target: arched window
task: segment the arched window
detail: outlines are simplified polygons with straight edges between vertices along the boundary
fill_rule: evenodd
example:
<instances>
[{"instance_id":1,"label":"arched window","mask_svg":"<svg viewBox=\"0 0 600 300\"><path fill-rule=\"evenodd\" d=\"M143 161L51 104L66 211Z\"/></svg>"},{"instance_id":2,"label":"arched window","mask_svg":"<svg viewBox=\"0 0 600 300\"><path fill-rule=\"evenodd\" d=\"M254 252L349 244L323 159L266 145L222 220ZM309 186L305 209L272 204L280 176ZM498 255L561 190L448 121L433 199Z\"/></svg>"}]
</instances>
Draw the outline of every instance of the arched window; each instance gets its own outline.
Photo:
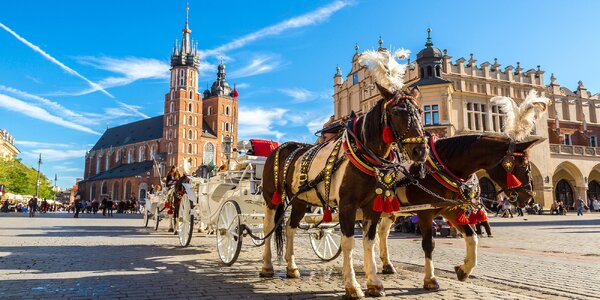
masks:
<instances>
[{"instance_id":1,"label":"arched window","mask_svg":"<svg viewBox=\"0 0 600 300\"><path fill-rule=\"evenodd\" d=\"M127 181L125 187L124 199L129 199L131 196L132 185L130 181Z\"/></svg>"},{"instance_id":2,"label":"arched window","mask_svg":"<svg viewBox=\"0 0 600 300\"><path fill-rule=\"evenodd\" d=\"M184 70L181 70L180 73L180 85L182 85L183 87L185 78Z\"/></svg>"},{"instance_id":3,"label":"arched window","mask_svg":"<svg viewBox=\"0 0 600 300\"><path fill-rule=\"evenodd\" d=\"M193 152L193 148L192 144L188 144L188 153L192 154Z\"/></svg>"},{"instance_id":4,"label":"arched window","mask_svg":"<svg viewBox=\"0 0 600 300\"><path fill-rule=\"evenodd\" d=\"M113 201L116 201L121 200L119 196L120 196L119 189L119 183L118 181L113 184L113 188L112 197Z\"/></svg>"},{"instance_id":5,"label":"arched window","mask_svg":"<svg viewBox=\"0 0 600 300\"><path fill-rule=\"evenodd\" d=\"M212 115L212 108L210 105L207 110L207 115Z\"/></svg>"},{"instance_id":6,"label":"arched window","mask_svg":"<svg viewBox=\"0 0 600 300\"><path fill-rule=\"evenodd\" d=\"M170 106L169 111L170 113L174 112L174 102L170 102Z\"/></svg>"},{"instance_id":7,"label":"arched window","mask_svg":"<svg viewBox=\"0 0 600 300\"><path fill-rule=\"evenodd\" d=\"M128 152L127 159L127 163L132 163L133 161L133 149L129 149Z\"/></svg>"},{"instance_id":8,"label":"arched window","mask_svg":"<svg viewBox=\"0 0 600 300\"><path fill-rule=\"evenodd\" d=\"M441 68L438 64L438 66L436 66L436 75L437 77L441 77Z\"/></svg>"},{"instance_id":9,"label":"arched window","mask_svg":"<svg viewBox=\"0 0 600 300\"><path fill-rule=\"evenodd\" d=\"M189 125L193 125L193 121L192 116L189 116L188 123Z\"/></svg>"},{"instance_id":10,"label":"arched window","mask_svg":"<svg viewBox=\"0 0 600 300\"><path fill-rule=\"evenodd\" d=\"M192 130L189 130L188 133L188 138L190 139L194 139L193 133Z\"/></svg>"},{"instance_id":11,"label":"arched window","mask_svg":"<svg viewBox=\"0 0 600 300\"><path fill-rule=\"evenodd\" d=\"M226 116L230 116L231 111L230 106L227 106L225 109L225 114Z\"/></svg>"},{"instance_id":12,"label":"arched window","mask_svg":"<svg viewBox=\"0 0 600 300\"><path fill-rule=\"evenodd\" d=\"M190 103L188 105L188 111L193 112L193 105L194 104Z\"/></svg>"},{"instance_id":13,"label":"arched window","mask_svg":"<svg viewBox=\"0 0 600 300\"><path fill-rule=\"evenodd\" d=\"M212 161L214 164L215 149L214 144L210 143L212 142L207 142L204 147L203 158L203 164L206 165L210 164Z\"/></svg>"},{"instance_id":14,"label":"arched window","mask_svg":"<svg viewBox=\"0 0 600 300\"><path fill-rule=\"evenodd\" d=\"M432 67L431 66L427 66L427 77L431 77L433 73Z\"/></svg>"},{"instance_id":15,"label":"arched window","mask_svg":"<svg viewBox=\"0 0 600 300\"><path fill-rule=\"evenodd\" d=\"M228 132L230 131L230 123L226 122L225 125L225 131Z\"/></svg>"},{"instance_id":16,"label":"arched window","mask_svg":"<svg viewBox=\"0 0 600 300\"><path fill-rule=\"evenodd\" d=\"M174 144L170 143L168 145L168 154L172 154L173 152L173 145Z\"/></svg>"},{"instance_id":17,"label":"arched window","mask_svg":"<svg viewBox=\"0 0 600 300\"><path fill-rule=\"evenodd\" d=\"M108 153L106 154L105 163L105 170L109 170L110 162L110 157Z\"/></svg>"},{"instance_id":18,"label":"arched window","mask_svg":"<svg viewBox=\"0 0 600 300\"><path fill-rule=\"evenodd\" d=\"M559 201L563 201L564 204L567 208L572 206L573 204L573 193L572 189L570 185L566 180L562 179L557 184L555 191L555 196L558 202Z\"/></svg>"},{"instance_id":19,"label":"arched window","mask_svg":"<svg viewBox=\"0 0 600 300\"><path fill-rule=\"evenodd\" d=\"M192 99L193 99L193 91L190 91L189 94L189 98ZM193 86L193 83L192 84Z\"/></svg>"},{"instance_id":20,"label":"arched window","mask_svg":"<svg viewBox=\"0 0 600 300\"><path fill-rule=\"evenodd\" d=\"M138 158L138 162L146 161L145 160L145 146L141 146L139 149Z\"/></svg>"}]
</instances>

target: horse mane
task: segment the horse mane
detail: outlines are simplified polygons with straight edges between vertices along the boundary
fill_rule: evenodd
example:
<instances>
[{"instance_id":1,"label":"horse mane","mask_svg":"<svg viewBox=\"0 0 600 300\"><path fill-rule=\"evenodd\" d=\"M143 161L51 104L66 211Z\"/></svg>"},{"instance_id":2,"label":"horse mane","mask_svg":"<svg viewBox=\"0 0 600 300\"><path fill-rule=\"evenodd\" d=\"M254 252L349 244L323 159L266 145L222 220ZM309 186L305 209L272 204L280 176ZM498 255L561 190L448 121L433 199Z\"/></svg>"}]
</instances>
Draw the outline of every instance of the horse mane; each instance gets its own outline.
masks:
<instances>
[{"instance_id":1,"label":"horse mane","mask_svg":"<svg viewBox=\"0 0 600 300\"><path fill-rule=\"evenodd\" d=\"M497 104L503 112L508 116L503 131L512 139L516 141L522 141L529 136L535 125L535 122L541 119L542 114L546 111L550 100L548 98L538 96L537 92L532 89L528 94L525 100L519 105L511 98L502 96L492 97L491 102Z\"/></svg>"},{"instance_id":2,"label":"horse mane","mask_svg":"<svg viewBox=\"0 0 600 300\"><path fill-rule=\"evenodd\" d=\"M356 125L360 125L360 135L362 138L362 142L365 143L368 141L371 141L375 138L380 138L382 133L383 127L381 120L384 112L384 104L387 100L382 98L364 115L361 121L362 122ZM366 124L369 123L369 126Z\"/></svg>"}]
</instances>

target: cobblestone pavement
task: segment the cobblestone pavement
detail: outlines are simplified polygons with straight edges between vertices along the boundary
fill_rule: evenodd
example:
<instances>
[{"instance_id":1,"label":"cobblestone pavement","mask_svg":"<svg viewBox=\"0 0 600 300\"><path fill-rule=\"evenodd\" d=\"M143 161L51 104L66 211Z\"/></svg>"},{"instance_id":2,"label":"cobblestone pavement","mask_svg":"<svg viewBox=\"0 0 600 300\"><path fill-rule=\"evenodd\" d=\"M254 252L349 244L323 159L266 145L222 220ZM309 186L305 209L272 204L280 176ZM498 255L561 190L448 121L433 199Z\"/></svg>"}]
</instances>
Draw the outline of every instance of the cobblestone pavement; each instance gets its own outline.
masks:
<instances>
[{"instance_id":1,"label":"cobblestone pavement","mask_svg":"<svg viewBox=\"0 0 600 300\"><path fill-rule=\"evenodd\" d=\"M0 214L0 298L38 299L59 298L181 298L230 299L234 298L307 299L339 298L344 293L341 278L341 257L329 263L320 262L312 252L305 234L297 238L297 263L301 269L302 279L285 279L284 263L276 263L276 277L271 279L259 279L262 248L256 247L246 238L238 263L228 268L219 263L216 252L216 240L214 236L194 236L189 248L179 248L175 237L163 228L156 232L151 229L141 228L141 216L119 215L107 220L100 215L83 215L79 220L61 212L28 218L24 215ZM410 234L391 233L391 256L398 269L398 274L382 276L388 298L417 299L520 299L539 298L552 299L563 298L590 299L600 296L600 214L581 216L529 216L511 219L492 219L495 238L480 239L479 263L468 283L457 281L451 269L462 261L465 252L463 239L437 238L434 258L441 289L435 292L421 290L423 256L420 246L420 239ZM358 280L364 285L366 280L362 272L362 248L358 239L355 260Z\"/></svg>"}]
</instances>

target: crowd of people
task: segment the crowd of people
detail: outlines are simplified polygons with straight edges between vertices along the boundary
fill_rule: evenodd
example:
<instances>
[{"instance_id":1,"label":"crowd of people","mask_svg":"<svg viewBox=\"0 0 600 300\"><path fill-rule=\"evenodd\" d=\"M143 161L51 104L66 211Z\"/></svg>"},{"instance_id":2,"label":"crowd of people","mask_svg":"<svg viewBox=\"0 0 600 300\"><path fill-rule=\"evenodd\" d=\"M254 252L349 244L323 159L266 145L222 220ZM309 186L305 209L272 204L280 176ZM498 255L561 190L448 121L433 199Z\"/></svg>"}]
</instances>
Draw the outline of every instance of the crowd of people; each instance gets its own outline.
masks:
<instances>
[{"instance_id":1,"label":"crowd of people","mask_svg":"<svg viewBox=\"0 0 600 300\"><path fill-rule=\"evenodd\" d=\"M21 213L28 212L30 217L34 217L36 212L43 213L61 211L63 208L62 204L54 202L55 203L51 203L44 199L39 200L37 197L33 197L24 204L20 202L11 204L8 200L0 201L0 212L6 213L11 212L17 212Z\"/></svg>"},{"instance_id":2,"label":"crowd of people","mask_svg":"<svg viewBox=\"0 0 600 300\"><path fill-rule=\"evenodd\" d=\"M111 197L107 196L103 197L101 201L99 201L95 198L91 201L81 200L79 196L77 196L72 206L69 206L69 212L73 212L75 218L78 218L80 213L85 214L96 214L101 212L103 216L112 217L116 209L116 213L125 214L129 213L131 214L138 213L140 204L134 196L132 196L126 200L114 201Z\"/></svg>"}]
</instances>

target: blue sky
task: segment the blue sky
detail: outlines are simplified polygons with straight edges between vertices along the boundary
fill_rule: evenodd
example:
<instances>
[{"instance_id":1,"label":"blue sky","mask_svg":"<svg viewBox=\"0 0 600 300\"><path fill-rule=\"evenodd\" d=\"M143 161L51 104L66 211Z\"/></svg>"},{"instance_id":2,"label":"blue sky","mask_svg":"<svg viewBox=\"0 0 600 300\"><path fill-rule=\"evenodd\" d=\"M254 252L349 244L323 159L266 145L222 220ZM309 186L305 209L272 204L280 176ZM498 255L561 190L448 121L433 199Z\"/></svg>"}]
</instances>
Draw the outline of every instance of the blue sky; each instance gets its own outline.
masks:
<instances>
[{"instance_id":1,"label":"blue sky","mask_svg":"<svg viewBox=\"0 0 600 300\"><path fill-rule=\"evenodd\" d=\"M346 75L357 42L362 50L375 48L380 34L387 48L406 48L413 51L413 57L424 45L427 27L431 27L434 46L447 50L454 60L474 54L479 63L497 58L503 66L520 64L526 69L535 68L539 63L546 72L546 81L554 72L560 84L576 89L578 79L594 94L600 91L599 61L595 54L600 47L597 20L600 2L594 1L453 1L451 5L446 1L194 1L190 2L190 26L203 54L200 81L202 88L214 80L218 62L221 57L226 61L229 83L237 83L240 94L240 138L259 137L281 140L313 141L312 131L332 112L332 78L337 63ZM45 156L42 171L51 177L57 172L61 187L71 186L83 173L85 151L94 145L104 129L162 113L164 96L168 89L168 62L175 38L180 40L185 18L185 1L106 1L1 1L0 11L0 128L5 128L15 136L24 162L34 166L38 152Z\"/></svg>"}]
</instances>

